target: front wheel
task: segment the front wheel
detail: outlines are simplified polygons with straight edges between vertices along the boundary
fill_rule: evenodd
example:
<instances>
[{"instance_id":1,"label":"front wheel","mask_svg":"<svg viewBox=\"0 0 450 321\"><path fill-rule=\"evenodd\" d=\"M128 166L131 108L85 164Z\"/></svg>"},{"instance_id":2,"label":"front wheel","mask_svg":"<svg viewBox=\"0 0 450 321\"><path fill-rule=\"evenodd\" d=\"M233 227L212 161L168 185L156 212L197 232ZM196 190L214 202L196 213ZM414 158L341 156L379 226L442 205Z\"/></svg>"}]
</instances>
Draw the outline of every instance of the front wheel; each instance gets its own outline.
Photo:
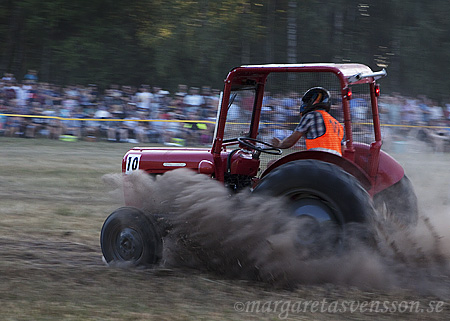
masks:
<instances>
[{"instance_id":1,"label":"front wheel","mask_svg":"<svg viewBox=\"0 0 450 321\"><path fill-rule=\"evenodd\" d=\"M102 227L100 241L103 254L105 260L108 264L115 263L128 263L134 265L152 265L158 263L162 255L162 238L155 221L152 217L146 215L139 209L132 207L122 207L113 212L105 221Z\"/></svg>"}]
</instances>

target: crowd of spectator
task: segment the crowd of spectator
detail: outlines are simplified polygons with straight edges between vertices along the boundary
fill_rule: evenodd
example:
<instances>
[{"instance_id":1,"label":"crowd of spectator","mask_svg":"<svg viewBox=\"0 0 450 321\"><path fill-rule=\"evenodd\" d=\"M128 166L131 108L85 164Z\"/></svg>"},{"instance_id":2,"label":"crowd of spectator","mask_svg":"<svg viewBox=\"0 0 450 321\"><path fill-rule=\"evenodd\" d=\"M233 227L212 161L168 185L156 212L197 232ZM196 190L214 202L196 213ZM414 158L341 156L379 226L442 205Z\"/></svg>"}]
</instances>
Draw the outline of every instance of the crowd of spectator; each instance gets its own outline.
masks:
<instances>
[{"instance_id":1,"label":"crowd of spectator","mask_svg":"<svg viewBox=\"0 0 450 321\"><path fill-rule=\"evenodd\" d=\"M101 139L117 142L148 143L159 143L179 145L203 145L211 142L220 92L207 86L200 88L179 84L177 92L172 95L166 90L144 84L138 87L112 85L101 94L95 84L85 86L77 85L63 87L38 81L36 71L29 71L20 84L12 74L5 74L0 83L0 114L9 114L17 116L0 116L0 131L4 136L33 138L39 135L50 139L73 140L83 139L95 141ZM195 122L195 120L208 120L208 122Z\"/></svg>"},{"instance_id":2,"label":"crowd of spectator","mask_svg":"<svg viewBox=\"0 0 450 321\"><path fill-rule=\"evenodd\" d=\"M430 148L435 151L450 151L450 103L444 103L440 106L437 102L422 95L415 98L405 97L399 94L386 95L381 98L379 103L380 117L381 123L385 125L382 128L387 141L404 141L410 138L415 141L422 141L428 144Z\"/></svg>"},{"instance_id":3,"label":"crowd of spectator","mask_svg":"<svg viewBox=\"0 0 450 321\"><path fill-rule=\"evenodd\" d=\"M220 91L206 86L199 88L180 84L175 94L155 86L143 85L137 87L112 85L101 93L96 85L75 85L63 87L39 81L36 71L30 70L20 82L11 74L5 73L0 82L0 115L0 135L25 138L46 137L50 139L73 140L83 139L92 141L103 140L118 142L147 143L158 143L170 145L208 145L212 138ZM447 139L449 133L446 128L450 121L450 104L441 106L424 96L411 98L396 94L382 96L379 103L381 122L388 125L425 125L423 131L425 136L438 135ZM276 119L280 124L298 121L298 108L301 93L292 93L284 97L265 97L266 109L270 108L276 115ZM355 120L370 109L364 100L351 100L351 110ZM290 133L290 127L281 125L273 128L265 135L282 139ZM410 130L410 126L404 126L384 130L386 135L401 136ZM235 103L229 110L230 121L233 117L239 118L241 113L245 112L245 107ZM436 130L426 126L438 126ZM56 116L63 119L49 117Z\"/></svg>"}]
</instances>

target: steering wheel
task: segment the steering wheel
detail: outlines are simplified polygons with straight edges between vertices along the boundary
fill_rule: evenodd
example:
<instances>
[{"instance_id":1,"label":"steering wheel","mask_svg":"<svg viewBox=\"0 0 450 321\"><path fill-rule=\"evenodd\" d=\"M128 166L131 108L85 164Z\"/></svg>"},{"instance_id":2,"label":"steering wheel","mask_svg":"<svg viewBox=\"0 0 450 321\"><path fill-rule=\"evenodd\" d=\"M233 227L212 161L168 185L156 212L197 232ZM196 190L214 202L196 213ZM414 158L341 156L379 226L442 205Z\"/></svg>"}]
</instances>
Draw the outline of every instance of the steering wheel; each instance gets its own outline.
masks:
<instances>
[{"instance_id":1,"label":"steering wheel","mask_svg":"<svg viewBox=\"0 0 450 321\"><path fill-rule=\"evenodd\" d=\"M251 150L253 150L273 155L280 155L282 154L282 150L278 148L277 148L270 144L266 142L261 141L257 139L249 137L239 137L237 138L238 142L247 147ZM255 142L266 146L268 147L262 147L256 146Z\"/></svg>"}]
</instances>

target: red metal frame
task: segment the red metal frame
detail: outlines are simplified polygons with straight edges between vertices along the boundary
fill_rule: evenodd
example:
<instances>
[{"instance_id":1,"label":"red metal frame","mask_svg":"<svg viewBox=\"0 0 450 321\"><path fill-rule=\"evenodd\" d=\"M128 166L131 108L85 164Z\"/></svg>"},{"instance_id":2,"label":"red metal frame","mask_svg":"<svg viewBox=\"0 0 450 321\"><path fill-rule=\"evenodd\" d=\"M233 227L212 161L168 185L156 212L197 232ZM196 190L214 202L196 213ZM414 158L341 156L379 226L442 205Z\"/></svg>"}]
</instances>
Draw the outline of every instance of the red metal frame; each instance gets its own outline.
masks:
<instances>
[{"instance_id":1,"label":"red metal frame","mask_svg":"<svg viewBox=\"0 0 450 321\"><path fill-rule=\"evenodd\" d=\"M234 87L244 86L251 81L258 86L255 103L256 108L253 115L250 137L256 138L258 126L252 126L259 123L260 114L265 82L270 73L283 72L326 72L335 74L340 81L343 113L344 117L344 128L347 139L343 157L357 166L365 173L359 176L367 176L372 186L369 190L372 194L379 190L376 185L387 185L397 182L403 175L403 170L400 165L394 166L390 161L389 171L394 172L389 176L385 171L381 183L377 177L380 166L380 159L387 159L381 150L382 142L377 100L375 90L377 73L373 72L369 67L361 64L333 64L273 65L240 66L230 71L225 81L222 106L228 106L230 94ZM370 85L371 108L373 117L374 139L368 150L359 146L356 150L353 139L351 113L347 94L351 85L364 83ZM217 135L214 141L212 151L216 166L216 178L222 181L223 173L221 164L222 160L221 153L223 149L222 143L225 125L227 108L222 108L219 118ZM281 160L267 170L269 171L285 161ZM328 155L323 154L322 158L330 162ZM290 154L289 159L295 157ZM342 165L342 161L336 162ZM304 157L296 155L300 158Z\"/></svg>"},{"instance_id":2,"label":"red metal frame","mask_svg":"<svg viewBox=\"0 0 450 321\"><path fill-rule=\"evenodd\" d=\"M224 182L227 167L227 158L229 154L223 141L229 103L232 90L241 87L251 86L257 88L256 93L249 136L253 138L257 137L266 80L270 73L291 72L317 72L332 73L336 75L340 81L343 113L344 117L344 128L347 140L345 149L342 157L330 157L328 153L320 152L302 152L291 154L282 158L273 164L262 175L285 162L308 157L334 163L356 176L372 195L397 182L403 177L403 168L388 155L381 150L382 142L377 100L375 89L377 79L382 76L382 72L375 73L367 66L360 64L330 64L257 65L237 67L231 70L224 81L224 88L216 128L216 134L211 149L201 148L197 149L179 148L175 149L159 148L137 148L130 151L124 158L123 168L125 172L125 164L127 155L131 153L141 153L140 168L150 173L159 174L175 168L177 163L184 163L183 167L190 168L207 173L214 171L214 179ZM352 123L349 102L347 95L349 88L355 84L369 84L374 133L374 140L370 145L358 144L353 142ZM239 152L233 155L233 161L242 157L241 166L248 166L248 175L256 173L254 167L256 160L247 159L244 153ZM242 169L238 172L243 173ZM170 166L166 166L168 162Z\"/></svg>"}]
</instances>

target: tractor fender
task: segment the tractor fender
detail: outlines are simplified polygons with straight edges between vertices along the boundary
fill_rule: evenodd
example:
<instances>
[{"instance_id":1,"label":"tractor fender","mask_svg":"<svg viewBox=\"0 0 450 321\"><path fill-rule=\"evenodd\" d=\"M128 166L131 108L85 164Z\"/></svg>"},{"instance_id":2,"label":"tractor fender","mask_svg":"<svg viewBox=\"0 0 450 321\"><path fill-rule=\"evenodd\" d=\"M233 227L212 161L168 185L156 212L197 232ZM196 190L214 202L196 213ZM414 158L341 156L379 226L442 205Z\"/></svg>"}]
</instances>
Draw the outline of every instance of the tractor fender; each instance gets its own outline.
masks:
<instances>
[{"instance_id":1,"label":"tractor fender","mask_svg":"<svg viewBox=\"0 0 450 321\"><path fill-rule=\"evenodd\" d=\"M380 154L380 158L378 170L376 179L374 187L374 194L375 194L397 183L403 178L405 173L403 168L395 159L385 152L381 151Z\"/></svg>"},{"instance_id":2,"label":"tractor fender","mask_svg":"<svg viewBox=\"0 0 450 321\"><path fill-rule=\"evenodd\" d=\"M372 187L372 182L370 178L365 171L355 163L347 159L337 155L322 151L308 150L306 151L294 152L283 157L268 166L266 170L262 173L261 178L265 176L273 170L283 164L297 160L306 159L313 159L334 164L340 167L347 172L356 178L360 183L362 187L368 191L370 191Z\"/></svg>"},{"instance_id":3,"label":"tractor fender","mask_svg":"<svg viewBox=\"0 0 450 321\"><path fill-rule=\"evenodd\" d=\"M378 167L376 172L376 176L372 179L373 183L372 192L371 190L370 194L374 195L391 186L395 184L400 181L403 177L405 173L403 167L391 156L383 150L379 150L379 154ZM373 151L371 149L369 145L365 144L358 143L354 143L355 151L355 163L368 172L369 170L368 166L370 155Z\"/></svg>"}]
</instances>

